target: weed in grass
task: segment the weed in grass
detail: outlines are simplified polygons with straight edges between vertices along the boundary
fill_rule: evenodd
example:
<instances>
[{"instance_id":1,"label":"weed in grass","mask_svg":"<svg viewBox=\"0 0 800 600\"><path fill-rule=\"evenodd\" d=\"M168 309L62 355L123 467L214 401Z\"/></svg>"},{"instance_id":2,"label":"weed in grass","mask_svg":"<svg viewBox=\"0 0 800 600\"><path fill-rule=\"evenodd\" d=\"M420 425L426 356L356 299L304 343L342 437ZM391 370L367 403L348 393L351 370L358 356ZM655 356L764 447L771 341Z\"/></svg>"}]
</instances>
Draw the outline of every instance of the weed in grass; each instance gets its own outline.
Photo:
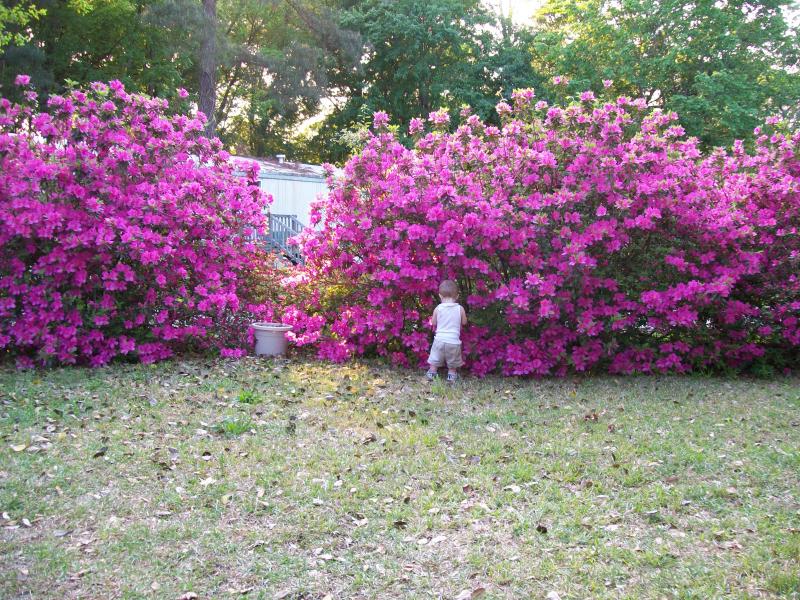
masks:
<instances>
[{"instance_id":1,"label":"weed in grass","mask_svg":"<svg viewBox=\"0 0 800 600\"><path fill-rule=\"evenodd\" d=\"M260 403L263 399L259 394L251 390L244 390L239 393L238 398L238 402L244 404L248 404L252 405Z\"/></svg>"},{"instance_id":2,"label":"weed in grass","mask_svg":"<svg viewBox=\"0 0 800 600\"><path fill-rule=\"evenodd\" d=\"M217 433L228 436L238 436L250 431L253 427L253 421L249 417L243 416L238 416L236 417L224 417L221 421L217 423L214 429Z\"/></svg>"}]
</instances>

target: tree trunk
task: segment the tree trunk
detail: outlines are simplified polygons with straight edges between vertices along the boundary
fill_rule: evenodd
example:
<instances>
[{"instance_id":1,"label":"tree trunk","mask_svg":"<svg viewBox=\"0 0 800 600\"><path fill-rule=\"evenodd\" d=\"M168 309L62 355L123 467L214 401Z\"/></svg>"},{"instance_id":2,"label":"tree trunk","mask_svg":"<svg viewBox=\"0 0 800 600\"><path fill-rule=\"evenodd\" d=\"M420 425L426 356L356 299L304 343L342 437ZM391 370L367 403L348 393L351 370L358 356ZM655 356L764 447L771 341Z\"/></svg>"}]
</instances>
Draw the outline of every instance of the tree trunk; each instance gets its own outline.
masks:
<instances>
[{"instance_id":1,"label":"tree trunk","mask_svg":"<svg viewBox=\"0 0 800 600\"><path fill-rule=\"evenodd\" d=\"M215 135L216 74L217 58L216 35L217 18L216 13L216 0L203 0L205 22L200 56L199 101L198 105L199 111L204 113L208 119L205 130L206 135L210 137Z\"/></svg>"}]
</instances>

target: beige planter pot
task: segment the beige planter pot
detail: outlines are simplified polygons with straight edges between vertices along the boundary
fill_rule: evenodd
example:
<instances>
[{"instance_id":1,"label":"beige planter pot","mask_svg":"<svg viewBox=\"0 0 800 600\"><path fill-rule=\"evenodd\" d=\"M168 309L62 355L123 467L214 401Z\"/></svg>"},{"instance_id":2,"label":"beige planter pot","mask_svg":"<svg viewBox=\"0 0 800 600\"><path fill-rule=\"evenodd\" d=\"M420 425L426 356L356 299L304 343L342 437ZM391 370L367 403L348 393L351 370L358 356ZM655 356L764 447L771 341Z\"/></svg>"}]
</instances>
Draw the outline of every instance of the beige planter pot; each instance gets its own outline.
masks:
<instances>
[{"instance_id":1,"label":"beige planter pot","mask_svg":"<svg viewBox=\"0 0 800 600\"><path fill-rule=\"evenodd\" d=\"M288 346L288 341L285 334L292 329L292 326L280 323L257 322L251 325L254 331L254 335L256 343L255 348L256 355L273 356L277 356L285 354Z\"/></svg>"}]
</instances>

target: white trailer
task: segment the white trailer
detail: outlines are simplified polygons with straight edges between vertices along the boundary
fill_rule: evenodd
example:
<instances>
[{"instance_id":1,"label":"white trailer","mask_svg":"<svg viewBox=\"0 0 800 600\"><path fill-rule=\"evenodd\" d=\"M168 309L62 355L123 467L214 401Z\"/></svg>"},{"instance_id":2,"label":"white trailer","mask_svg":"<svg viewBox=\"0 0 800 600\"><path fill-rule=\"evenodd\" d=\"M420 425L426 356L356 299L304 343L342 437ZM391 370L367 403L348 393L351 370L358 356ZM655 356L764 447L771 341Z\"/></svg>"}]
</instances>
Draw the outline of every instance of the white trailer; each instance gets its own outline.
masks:
<instances>
[{"instance_id":1,"label":"white trailer","mask_svg":"<svg viewBox=\"0 0 800 600\"><path fill-rule=\"evenodd\" d=\"M265 209L270 215L268 242L273 248L293 262L301 262L302 258L296 248L288 246L286 241L310 225L310 216L311 204L329 192L322 166L302 163L287 162L282 154L274 158L257 158L245 156L233 156L232 159L238 162L256 162L260 168L259 177L261 189L272 196L273 202Z\"/></svg>"},{"instance_id":2,"label":"white trailer","mask_svg":"<svg viewBox=\"0 0 800 600\"><path fill-rule=\"evenodd\" d=\"M234 156L233 160L259 163L260 171L259 177L261 189L273 196L273 201L269 208L270 213L276 215L292 215L305 226L309 226L311 204L319 197L328 193L323 166L302 163L288 162L281 154L275 158L256 158L244 156Z\"/></svg>"}]
</instances>

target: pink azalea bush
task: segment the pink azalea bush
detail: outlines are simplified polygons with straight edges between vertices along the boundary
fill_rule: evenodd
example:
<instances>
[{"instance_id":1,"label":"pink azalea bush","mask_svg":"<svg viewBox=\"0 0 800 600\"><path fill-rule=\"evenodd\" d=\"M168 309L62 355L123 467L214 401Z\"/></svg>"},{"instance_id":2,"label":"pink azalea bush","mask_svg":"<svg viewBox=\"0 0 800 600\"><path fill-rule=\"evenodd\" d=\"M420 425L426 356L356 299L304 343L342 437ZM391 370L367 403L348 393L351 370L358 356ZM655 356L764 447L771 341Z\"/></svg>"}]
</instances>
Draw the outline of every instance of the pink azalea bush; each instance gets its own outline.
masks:
<instances>
[{"instance_id":1,"label":"pink azalea bush","mask_svg":"<svg viewBox=\"0 0 800 600\"><path fill-rule=\"evenodd\" d=\"M0 98L0 349L14 356L21 366L55 363L101 365L122 354L150 363L189 347L218 349L224 356L240 356L249 321L264 310L248 304L253 285L247 273L263 265L263 254L244 234L265 229L263 209L268 199L259 192L256 164L241 178L218 142L202 136L204 118L171 113L165 100L128 93L118 81L47 99L46 113L33 109L36 93L26 91L27 104L18 105ZM29 84L22 75L16 84Z\"/></svg>"},{"instance_id":2,"label":"pink azalea bush","mask_svg":"<svg viewBox=\"0 0 800 600\"><path fill-rule=\"evenodd\" d=\"M301 239L308 266L289 283L309 291L306 303L288 309L283 318L296 324L296 343L316 345L321 356L338 361L355 354L378 353L400 364L415 365L424 360L431 340L427 319L437 302L436 287L444 277L457 279L471 322L462 335L468 368L480 376L495 371L508 375L545 375L599 369L617 373L683 371L711 368L742 368L765 361L776 366L796 358L800 339L800 282L798 278L800 207L800 133L786 134L776 120L767 124L750 153L741 145L703 157L695 139L686 139L675 114L650 111L643 100L598 100L589 92L567 107L549 106L525 89L497 108L505 123L498 129L464 112L460 126L450 131L447 112L435 113L410 125L416 146L406 149L388 129L388 118L380 113L364 150L349 161L329 196L314 209L316 228Z\"/></svg>"}]
</instances>

